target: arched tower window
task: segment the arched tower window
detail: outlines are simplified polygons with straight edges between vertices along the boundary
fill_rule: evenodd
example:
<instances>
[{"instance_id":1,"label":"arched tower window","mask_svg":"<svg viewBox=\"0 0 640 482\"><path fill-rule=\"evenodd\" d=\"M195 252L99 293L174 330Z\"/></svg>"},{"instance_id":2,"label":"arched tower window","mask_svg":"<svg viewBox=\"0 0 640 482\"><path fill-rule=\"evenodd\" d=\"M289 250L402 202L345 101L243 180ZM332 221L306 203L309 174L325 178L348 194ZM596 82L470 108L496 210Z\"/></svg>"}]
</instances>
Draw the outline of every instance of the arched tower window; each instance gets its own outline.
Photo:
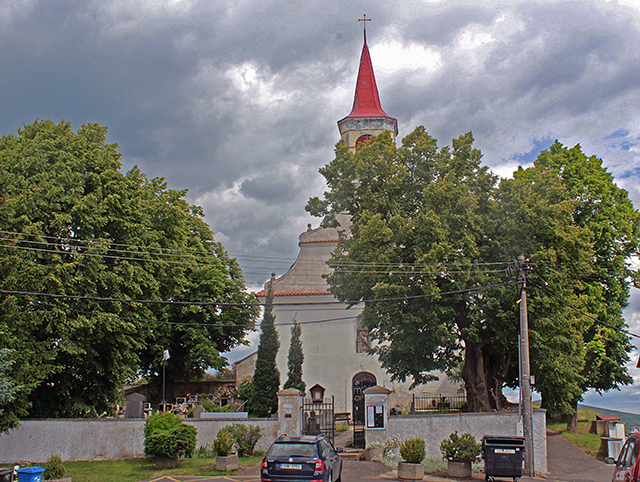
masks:
<instances>
[{"instance_id":1,"label":"arched tower window","mask_svg":"<svg viewBox=\"0 0 640 482\"><path fill-rule=\"evenodd\" d=\"M359 146L360 146L360 144L369 140L372 136L369 134L364 134L357 138L355 146L357 150Z\"/></svg>"}]
</instances>

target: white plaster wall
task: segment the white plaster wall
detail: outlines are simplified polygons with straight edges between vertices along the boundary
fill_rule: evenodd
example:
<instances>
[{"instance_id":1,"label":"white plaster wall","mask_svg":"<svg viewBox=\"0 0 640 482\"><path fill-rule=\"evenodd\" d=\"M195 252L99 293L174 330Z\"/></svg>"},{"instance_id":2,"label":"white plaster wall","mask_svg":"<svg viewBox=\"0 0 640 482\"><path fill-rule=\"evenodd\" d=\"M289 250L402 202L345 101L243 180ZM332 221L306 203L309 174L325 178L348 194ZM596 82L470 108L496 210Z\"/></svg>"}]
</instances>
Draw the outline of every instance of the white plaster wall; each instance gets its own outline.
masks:
<instances>
[{"instance_id":1,"label":"white plaster wall","mask_svg":"<svg viewBox=\"0 0 640 482\"><path fill-rule=\"evenodd\" d=\"M415 415L389 417L386 430L366 429L366 443L378 442L384 444L387 439L397 436L402 440L413 437L422 437L426 443L426 458L441 459L440 442L457 430L459 434L469 433L481 442L483 435L517 436L516 425L518 418L518 413L461 413L459 414L437 414L426 416ZM546 474L548 470L547 465L546 416L546 411L535 411L533 417L534 441L534 463L536 474Z\"/></svg>"},{"instance_id":2,"label":"white plaster wall","mask_svg":"<svg viewBox=\"0 0 640 482\"><path fill-rule=\"evenodd\" d=\"M19 428L6 434L0 435L0 462L9 464L25 462L44 463L52 453L60 454L63 461L88 460L105 460L144 457L143 434L144 419L98 420L76 419L48 419L46 420L23 420ZM197 427L197 447L213 441L219 429L232 423L247 423L260 426L263 435L256 446L257 450L266 450L277 437L278 419L226 420L189 420L184 421Z\"/></svg>"},{"instance_id":3,"label":"white plaster wall","mask_svg":"<svg viewBox=\"0 0 640 482\"><path fill-rule=\"evenodd\" d=\"M408 407L414 393L419 394L425 392L437 395L444 375L434 373L442 379L417 387L414 391L408 389L413 380L402 383L392 381L375 356L356 352L356 318L361 312L361 308L357 306L347 310L344 304L335 304L336 299L330 294L322 295L290 296L278 296L276 300L278 304L274 310L280 343L277 359L277 365L280 372L281 386L286 382L288 369L287 365L291 334L291 324L294 316L301 325L301 337L305 359L303 365L303 377L308 389L318 383L326 389L325 398L335 397L335 412L352 412L352 379L358 372L370 372L376 377L377 384L392 391L390 402L392 407L398 404ZM445 395L454 395L456 387L447 382ZM282 306L288 303L292 305Z\"/></svg>"}]
</instances>

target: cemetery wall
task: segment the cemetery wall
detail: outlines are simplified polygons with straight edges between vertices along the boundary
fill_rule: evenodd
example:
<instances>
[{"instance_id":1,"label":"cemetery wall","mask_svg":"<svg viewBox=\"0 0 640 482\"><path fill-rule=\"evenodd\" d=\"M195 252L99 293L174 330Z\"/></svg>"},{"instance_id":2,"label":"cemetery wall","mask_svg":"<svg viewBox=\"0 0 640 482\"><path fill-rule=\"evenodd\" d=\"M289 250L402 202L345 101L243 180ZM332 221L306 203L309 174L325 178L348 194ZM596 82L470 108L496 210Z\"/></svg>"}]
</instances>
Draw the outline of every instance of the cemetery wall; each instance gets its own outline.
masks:
<instances>
[{"instance_id":1,"label":"cemetery wall","mask_svg":"<svg viewBox=\"0 0 640 482\"><path fill-rule=\"evenodd\" d=\"M105 460L144 457L143 434L144 419L46 419L42 420L22 420L19 428L8 433L0 435L0 463L15 463L24 462L41 463L47 460L52 453L60 454L63 461L88 460ZM242 423L260 426L263 435L256 446L256 450L266 450L277 437L279 423L277 419L204 420L187 419L184 421L197 427L197 448L209 442L211 447L219 428L234 423Z\"/></svg>"}]
</instances>

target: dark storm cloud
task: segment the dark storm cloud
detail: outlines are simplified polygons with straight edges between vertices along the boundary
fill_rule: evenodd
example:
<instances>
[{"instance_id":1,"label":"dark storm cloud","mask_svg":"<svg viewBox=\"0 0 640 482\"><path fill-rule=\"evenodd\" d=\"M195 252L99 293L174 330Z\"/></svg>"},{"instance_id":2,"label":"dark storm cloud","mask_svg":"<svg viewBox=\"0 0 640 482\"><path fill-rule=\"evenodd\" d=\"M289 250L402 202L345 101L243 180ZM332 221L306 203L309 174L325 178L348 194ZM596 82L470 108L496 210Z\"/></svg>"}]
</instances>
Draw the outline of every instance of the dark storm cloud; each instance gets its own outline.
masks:
<instances>
[{"instance_id":1,"label":"dark storm cloud","mask_svg":"<svg viewBox=\"0 0 640 482\"><path fill-rule=\"evenodd\" d=\"M586 153L598 156L640 205L640 117L637 107L640 103L640 17L638 9L602 0L489 2L400 0L362 4L326 1L87 0L83 1L11 0L0 5L0 133L10 133L37 118L71 121L76 129L83 123L96 122L109 127L109 141L119 143L125 170L137 164L149 177L164 176L172 189L189 189L189 201L202 205L215 236L240 261L250 286L259 287L274 271L281 275L296 257L298 237L308 223L320 224L303 210L309 197L320 195L325 187L317 169L333 159L333 147L339 137L335 122L350 113L362 40L362 14L368 14L367 35L384 110L398 119L401 138L421 124L444 145L465 132L472 131L485 163L504 176L531 160L555 138L570 146L580 143ZM628 312L628 323L637 328L639 308L634 298Z\"/></svg>"}]
</instances>

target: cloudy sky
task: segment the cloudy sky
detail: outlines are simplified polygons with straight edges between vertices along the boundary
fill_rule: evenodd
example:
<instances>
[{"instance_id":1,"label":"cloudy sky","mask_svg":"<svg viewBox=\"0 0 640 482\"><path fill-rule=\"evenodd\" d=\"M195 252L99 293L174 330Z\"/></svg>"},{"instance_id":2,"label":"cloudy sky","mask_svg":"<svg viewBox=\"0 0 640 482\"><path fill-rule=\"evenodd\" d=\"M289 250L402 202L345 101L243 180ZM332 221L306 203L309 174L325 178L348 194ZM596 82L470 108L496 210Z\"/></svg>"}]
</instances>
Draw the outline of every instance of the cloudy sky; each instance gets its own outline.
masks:
<instances>
[{"instance_id":1,"label":"cloudy sky","mask_svg":"<svg viewBox=\"0 0 640 482\"><path fill-rule=\"evenodd\" d=\"M339 137L335 121L350 113L362 40L362 15L366 12L368 41L384 110L399 121L400 139L421 124L443 144L471 130L488 166L506 177L519 165L526 165L556 139L570 146L580 143L587 154L597 154L640 207L640 1L512 1L496 2L405 0L370 1L210 0L0 0L0 133L8 134L37 119L68 120L76 128L91 121L110 127L109 141L119 144L125 170L137 165L150 177L165 177L173 189L189 189L188 201L203 206L214 235L241 262L249 287L258 288L272 273L283 274L296 257L298 236L308 223L319 224L303 210L309 197L321 194L325 186L317 170L333 158L333 148ZM636 386L603 396L587 394L586 404L636 411ZM626 318L634 331L640 334L640 297L635 292ZM640 369L630 369L640 387Z\"/></svg>"}]
</instances>

